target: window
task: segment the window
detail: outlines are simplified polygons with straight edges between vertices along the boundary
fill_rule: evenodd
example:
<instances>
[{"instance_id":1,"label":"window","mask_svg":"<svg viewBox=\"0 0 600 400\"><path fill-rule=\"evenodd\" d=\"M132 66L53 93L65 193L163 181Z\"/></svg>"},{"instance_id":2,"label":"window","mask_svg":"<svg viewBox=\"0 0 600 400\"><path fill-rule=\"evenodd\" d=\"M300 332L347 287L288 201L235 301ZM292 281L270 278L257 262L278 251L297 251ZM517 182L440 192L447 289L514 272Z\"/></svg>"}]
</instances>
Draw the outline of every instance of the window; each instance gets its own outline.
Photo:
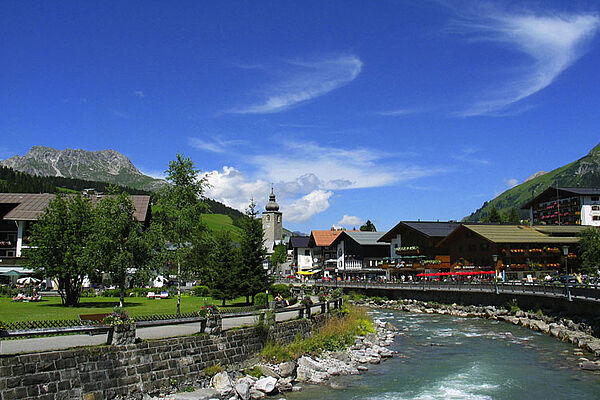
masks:
<instances>
[{"instance_id":1,"label":"window","mask_svg":"<svg viewBox=\"0 0 600 400\"><path fill-rule=\"evenodd\" d=\"M266 215L266 221L269 222L270 220L270 215Z\"/></svg>"},{"instance_id":2,"label":"window","mask_svg":"<svg viewBox=\"0 0 600 400\"><path fill-rule=\"evenodd\" d=\"M600 199L600 197L598 196L592 196L591 199L591 201L599 201Z\"/></svg>"},{"instance_id":3,"label":"window","mask_svg":"<svg viewBox=\"0 0 600 400\"><path fill-rule=\"evenodd\" d=\"M310 256L310 250L306 249L305 251L304 249L304 255L306 256Z\"/></svg>"},{"instance_id":4,"label":"window","mask_svg":"<svg viewBox=\"0 0 600 400\"><path fill-rule=\"evenodd\" d=\"M596 205L593 205L592 208L593 211L597 211L600 210L600 206Z\"/></svg>"},{"instance_id":5,"label":"window","mask_svg":"<svg viewBox=\"0 0 600 400\"><path fill-rule=\"evenodd\" d=\"M592 218L592 220L596 221L600 221L600 216L596 215L595 214Z\"/></svg>"}]
</instances>

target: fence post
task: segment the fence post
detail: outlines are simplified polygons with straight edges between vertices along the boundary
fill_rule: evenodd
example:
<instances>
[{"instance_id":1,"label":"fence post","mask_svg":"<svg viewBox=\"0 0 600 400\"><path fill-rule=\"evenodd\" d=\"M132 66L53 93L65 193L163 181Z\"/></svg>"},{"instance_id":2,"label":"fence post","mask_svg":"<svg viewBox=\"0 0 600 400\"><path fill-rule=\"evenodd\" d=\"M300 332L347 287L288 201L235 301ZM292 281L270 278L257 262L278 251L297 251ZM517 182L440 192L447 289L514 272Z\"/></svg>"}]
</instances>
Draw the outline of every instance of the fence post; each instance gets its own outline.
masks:
<instances>
[{"instance_id":1,"label":"fence post","mask_svg":"<svg viewBox=\"0 0 600 400\"><path fill-rule=\"evenodd\" d=\"M323 315L326 311L326 305L327 301L326 301L322 303L321 306L321 312Z\"/></svg>"},{"instance_id":2,"label":"fence post","mask_svg":"<svg viewBox=\"0 0 600 400\"><path fill-rule=\"evenodd\" d=\"M304 318L304 308L302 307L300 308L299 309L299 313L298 317L301 319Z\"/></svg>"},{"instance_id":3,"label":"fence post","mask_svg":"<svg viewBox=\"0 0 600 400\"><path fill-rule=\"evenodd\" d=\"M206 318L203 318L200 322L200 333L205 333L207 322Z\"/></svg>"},{"instance_id":4,"label":"fence post","mask_svg":"<svg viewBox=\"0 0 600 400\"><path fill-rule=\"evenodd\" d=\"M309 304L308 303L305 307L306 315L307 319L310 319L311 317L311 305Z\"/></svg>"}]
</instances>

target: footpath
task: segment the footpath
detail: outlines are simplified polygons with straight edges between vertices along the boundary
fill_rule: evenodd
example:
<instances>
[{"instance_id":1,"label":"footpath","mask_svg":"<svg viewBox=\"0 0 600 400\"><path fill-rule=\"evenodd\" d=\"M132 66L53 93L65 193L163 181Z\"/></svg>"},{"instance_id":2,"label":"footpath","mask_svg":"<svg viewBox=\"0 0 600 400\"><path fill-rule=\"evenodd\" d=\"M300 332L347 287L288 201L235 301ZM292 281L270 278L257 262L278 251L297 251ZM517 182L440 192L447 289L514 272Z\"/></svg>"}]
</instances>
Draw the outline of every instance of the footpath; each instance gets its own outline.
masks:
<instances>
[{"instance_id":1,"label":"footpath","mask_svg":"<svg viewBox=\"0 0 600 400\"><path fill-rule=\"evenodd\" d=\"M0 355L6 355L42 352L88 346L94 346L106 344L107 338L107 334L94 335L82 334L73 335L46 337L0 341ZM183 324L141 328L136 329L136 337L146 340L160 339L181 336L187 336L200 332L200 322ZM222 323L222 329L225 330L246 326L250 326L256 324L256 316L241 316L233 318L223 318ZM298 311L277 312L277 321L284 321L296 318L298 315ZM319 311L320 307L314 307L310 309L314 313Z\"/></svg>"}]
</instances>

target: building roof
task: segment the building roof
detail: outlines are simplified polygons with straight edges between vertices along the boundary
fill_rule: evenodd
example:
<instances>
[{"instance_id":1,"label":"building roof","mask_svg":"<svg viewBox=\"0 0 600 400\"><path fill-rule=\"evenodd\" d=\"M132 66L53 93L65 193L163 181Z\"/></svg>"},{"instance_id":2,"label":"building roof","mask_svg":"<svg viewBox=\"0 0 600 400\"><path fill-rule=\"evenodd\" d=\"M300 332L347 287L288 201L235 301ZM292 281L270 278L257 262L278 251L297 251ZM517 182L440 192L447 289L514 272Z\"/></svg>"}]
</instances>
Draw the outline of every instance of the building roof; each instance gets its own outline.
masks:
<instances>
[{"instance_id":1,"label":"building roof","mask_svg":"<svg viewBox=\"0 0 600 400\"><path fill-rule=\"evenodd\" d=\"M537 203L550 201L554 200L558 197L561 198L575 196L600 196L600 188L591 188L569 187L558 187L551 186L530 200L521 207L522 209L526 209Z\"/></svg>"},{"instance_id":2,"label":"building roof","mask_svg":"<svg viewBox=\"0 0 600 400\"><path fill-rule=\"evenodd\" d=\"M590 228L590 226L580 225L534 225L533 228L540 232L547 234L551 236L560 236L558 235L567 236L576 236L580 234L584 229Z\"/></svg>"},{"instance_id":3,"label":"building roof","mask_svg":"<svg viewBox=\"0 0 600 400\"><path fill-rule=\"evenodd\" d=\"M446 237L461 224L457 222L421 221L400 221L396 226L380 237L379 242L391 242L391 239L397 235L402 228L407 227L416 231L427 237Z\"/></svg>"},{"instance_id":4,"label":"building roof","mask_svg":"<svg viewBox=\"0 0 600 400\"><path fill-rule=\"evenodd\" d=\"M15 205L3 217L4 220L14 220L37 221L51 200L55 198L55 195L46 193L42 194L20 193L0 193L0 204L9 205ZM134 216L138 221L143 222L146 220L147 213L150 206L150 196L146 195L130 195L131 199L135 208ZM90 197L94 204L98 202L104 196L100 195L94 195Z\"/></svg>"},{"instance_id":5,"label":"building roof","mask_svg":"<svg viewBox=\"0 0 600 400\"><path fill-rule=\"evenodd\" d=\"M344 231L336 230L312 230L310 240L314 242L315 246L320 247L326 247L330 246L340 233Z\"/></svg>"},{"instance_id":6,"label":"building roof","mask_svg":"<svg viewBox=\"0 0 600 400\"><path fill-rule=\"evenodd\" d=\"M461 224L461 226L437 245L442 246L458 234L461 230L466 229L471 231L491 242L500 244L505 243L529 243L550 244L577 243L580 238L570 236L566 237L552 236L543 233L529 226L521 225L491 224Z\"/></svg>"},{"instance_id":7,"label":"building roof","mask_svg":"<svg viewBox=\"0 0 600 400\"><path fill-rule=\"evenodd\" d=\"M309 247L309 242L310 238L307 236L293 236L291 237L290 238L290 246L293 248L305 248Z\"/></svg>"},{"instance_id":8,"label":"building roof","mask_svg":"<svg viewBox=\"0 0 600 400\"><path fill-rule=\"evenodd\" d=\"M378 240L382 234L381 232L359 231L343 231L331 244L336 244L345 239L345 238L349 238L357 243L362 246L383 246L387 247L389 244L378 242Z\"/></svg>"}]
</instances>

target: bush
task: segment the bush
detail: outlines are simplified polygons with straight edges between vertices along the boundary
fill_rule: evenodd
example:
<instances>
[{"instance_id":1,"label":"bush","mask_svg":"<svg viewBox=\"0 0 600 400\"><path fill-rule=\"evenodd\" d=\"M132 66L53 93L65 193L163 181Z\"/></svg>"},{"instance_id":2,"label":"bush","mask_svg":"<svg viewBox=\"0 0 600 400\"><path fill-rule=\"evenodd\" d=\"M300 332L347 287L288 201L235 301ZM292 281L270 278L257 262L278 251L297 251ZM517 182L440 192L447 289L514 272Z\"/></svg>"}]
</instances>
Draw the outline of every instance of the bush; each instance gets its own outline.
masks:
<instances>
[{"instance_id":1,"label":"bush","mask_svg":"<svg viewBox=\"0 0 600 400\"><path fill-rule=\"evenodd\" d=\"M267 299L267 294L263 292L259 292L261 293L256 294L254 298L254 305L259 307L263 307L267 305L268 304Z\"/></svg>"},{"instance_id":2,"label":"bush","mask_svg":"<svg viewBox=\"0 0 600 400\"><path fill-rule=\"evenodd\" d=\"M101 293L102 297L120 297L120 290L118 289L106 289Z\"/></svg>"},{"instance_id":3,"label":"bush","mask_svg":"<svg viewBox=\"0 0 600 400\"><path fill-rule=\"evenodd\" d=\"M252 367L254 368L246 368L244 372L246 373L244 374L257 378L261 378L263 375L259 367L257 366Z\"/></svg>"},{"instance_id":4,"label":"bush","mask_svg":"<svg viewBox=\"0 0 600 400\"><path fill-rule=\"evenodd\" d=\"M210 295L210 291L209 287L205 286L194 286L192 289L192 293L194 296L203 297L209 297Z\"/></svg>"},{"instance_id":5,"label":"bush","mask_svg":"<svg viewBox=\"0 0 600 400\"><path fill-rule=\"evenodd\" d=\"M204 368L203 373L206 376L211 376L211 377L223 371L223 368L221 367L222 366L219 364Z\"/></svg>"},{"instance_id":6,"label":"bush","mask_svg":"<svg viewBox=\"0 0 600 400\"><path fill-rule=\"evenodd\" d=\"M8 286L0 286L0 296L13 297L17 295L18 294L18 290L16 289L12 289Z\"/></svg>"},{"instance_id":7,"label":"bush","mask_svg":"<svg viewBox=\"0 0 600 400\"><path fill-rule=\"evenodd\" d=\"M274 297L278 294L285 298L289 298L291 296L291 292L289 287L287 285L283 284L273 284L270 289L270 293L272 293Z\"/></svg>"},{"instance_id":8,"label":"bush","mask_svg":"<svg viewBox=\"0 0 600 400\"><path fill-rule=\"evenodd\" d=\"M83 289L81 292L80 297L90 298L91 297L96 297L96 293L94 289L90 288L91 289Z\"/></svg>"},{"instance_id":9,"label":"bush","mask_svg":"<svg viewBox=\"0 0 600 400\"><path fill-rule=\"evenodd\" d=\"M134 288L130 291L137 297L146 297L147 293L152 292L156 292L156 288L143 288L138 287Z\"/></svg>"}]
</instances>

